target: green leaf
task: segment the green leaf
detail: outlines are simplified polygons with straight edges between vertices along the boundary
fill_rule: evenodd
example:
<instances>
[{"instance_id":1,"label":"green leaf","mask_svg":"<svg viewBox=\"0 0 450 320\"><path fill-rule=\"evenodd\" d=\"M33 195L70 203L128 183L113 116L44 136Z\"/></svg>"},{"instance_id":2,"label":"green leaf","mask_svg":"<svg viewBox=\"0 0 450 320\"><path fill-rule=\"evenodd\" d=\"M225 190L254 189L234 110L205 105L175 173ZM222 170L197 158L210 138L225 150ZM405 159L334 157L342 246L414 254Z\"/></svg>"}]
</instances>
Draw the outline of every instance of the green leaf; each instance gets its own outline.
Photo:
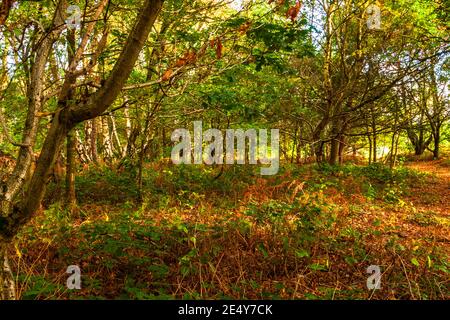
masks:
<instances>
[{"instance_id":1,"label":"green leaf","mask_svg":"<svg viewBox=\"0 0 450 320\"><path fill-rule=\"evenodd\" d=\"M308 251L304 250L305 249L301 249L296 251L296 255L298 258L302 258L309 257L309 255Z\"/></svg>"},{"instance_id":2,"label":"green leaf","mask_svg":"<svg viewBox=\"0 0 450 320\"><path fill-rule=\"evenodd\" d=\"M327 267L323 265L316 263L317 264L312 264L308 266L311 269L315 271L323 271L327 270Z\"/></svg>"},{"instance_id":3,"label":"green leaf","mask_svg":"<svg viewBox=\"0 0 450 320\"><path fill-rule=\"evenodd\" d=\"M345 259L344 259L347 264L352 265L358 262L357 259L353 258L355 257L350 256L346 256Z\"/></svg>"},{"instance_id":4,"label":"green leaf","mask_svg":"<svg viewBox=\"0 0 450 320\"><path fill-rule=\"evenodd\" d=\"M263 253L264 258L268 258L269 256L267 251L263 243L260 243L258 246L259 251L261 251L262 255Z\"/></svg>"}]
</instances>

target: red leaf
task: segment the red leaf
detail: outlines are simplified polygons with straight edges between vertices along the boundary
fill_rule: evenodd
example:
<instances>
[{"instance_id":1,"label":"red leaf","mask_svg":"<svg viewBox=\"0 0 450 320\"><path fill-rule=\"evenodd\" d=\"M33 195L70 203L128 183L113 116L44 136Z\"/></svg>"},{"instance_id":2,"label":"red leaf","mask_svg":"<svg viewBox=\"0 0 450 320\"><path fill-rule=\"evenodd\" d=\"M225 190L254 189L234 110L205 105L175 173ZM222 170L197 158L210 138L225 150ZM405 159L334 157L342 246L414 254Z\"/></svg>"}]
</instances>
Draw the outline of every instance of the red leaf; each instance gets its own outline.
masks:
<instances>
[{"instance_id":1,"label":"red leaf","mask_svg":"<svg viewBox=\"0 0 450 320\"><path fill-rule=\"evenodd\" d=\"M173 71L170 69L168 69L163 75L161 80L164 82L170 80L171 76L172 78Z\"/></svg>"},{"instance_id":2,"label":"red leaf","mask_svg":"<svg viewBox=\"0 0 450 320\"><path fill-rule=\"evenodd\" d=\"M300 1L297 1L295 6L291 7L288 11L287 10L286 17L290 17L291 21L294 22L297 18L301 8L302 4Z\"/></svg>"},{"instance_id":3,"label":"red leaf","mask_svg":"<svg viewBox=\"0 0 450 320\"><path fill-rule=\"evenodd\" d=\"M249 21L246 22L239 27L239 31L241 34L245 34L251 26L252 23Z\"/></svg>"}]
</instances>

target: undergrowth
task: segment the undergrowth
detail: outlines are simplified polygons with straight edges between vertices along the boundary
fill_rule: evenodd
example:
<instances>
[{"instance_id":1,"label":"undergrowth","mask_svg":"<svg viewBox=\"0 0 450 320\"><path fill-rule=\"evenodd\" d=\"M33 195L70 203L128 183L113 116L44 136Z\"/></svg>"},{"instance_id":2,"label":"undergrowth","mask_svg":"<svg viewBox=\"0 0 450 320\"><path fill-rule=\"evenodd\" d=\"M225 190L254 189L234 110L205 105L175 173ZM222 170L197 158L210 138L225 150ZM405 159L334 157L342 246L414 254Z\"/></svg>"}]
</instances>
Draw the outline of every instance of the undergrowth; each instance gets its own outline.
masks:
<instances>
[{"instance_id":1,"label":"undergrowth","mask_svg":"<svg viewBox=\"0 0 450 320\"><path fill-rule=\"evenodd\" d=\"M413 189L434 181L436 177L404 167L392 170L379 164L369 165L283 167L276 177L259 177L255 168L242 166L228 168L217 178L220 169L200 166L174 166L151 164L145 166L142 198L135 184L136 172L132 170L118 171L103 167L91 168L76 179L78 207L74 212L65 211L60 203L53 203L21 232L12 254L18 278L21 297L25 299L171 299L230 298L249 299L442 299L448 297L448 246L436 240L441 234L436 230L448 227L448 218L429 211L420 211L409 198ZM371 291L366 288L367 268L371 265L379 265L383 271L382 290ZM68 265L78 265L82 271L82 290L69 291L65 285L68 276L65 272ZM418 230L422 236L404 234L411 229Z\"/></svg>"}]
</instances>

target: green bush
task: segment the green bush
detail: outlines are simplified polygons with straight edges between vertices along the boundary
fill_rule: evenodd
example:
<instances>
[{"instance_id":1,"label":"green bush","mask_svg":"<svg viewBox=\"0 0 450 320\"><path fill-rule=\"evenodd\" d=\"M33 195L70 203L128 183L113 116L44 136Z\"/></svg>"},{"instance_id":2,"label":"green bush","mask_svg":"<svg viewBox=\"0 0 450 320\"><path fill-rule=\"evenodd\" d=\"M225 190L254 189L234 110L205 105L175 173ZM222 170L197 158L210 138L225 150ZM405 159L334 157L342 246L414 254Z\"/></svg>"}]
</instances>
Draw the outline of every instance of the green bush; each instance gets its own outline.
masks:
<instances>
[{"instance_id":1,"label":"green bush","mask_svg":"<svg viewBox=\"0 0 450 320\"><path fill-rule=\"evenodd\" d=\"M88 171L76 176L76 180L75 182L78 201L82 203L102 203L111 204L124 203L129 200L134 200L138 198L139 194L136 182L136 172L133 170L124 170L122 173L107 167L91 167Z\"/></svg>"}]
</instances>

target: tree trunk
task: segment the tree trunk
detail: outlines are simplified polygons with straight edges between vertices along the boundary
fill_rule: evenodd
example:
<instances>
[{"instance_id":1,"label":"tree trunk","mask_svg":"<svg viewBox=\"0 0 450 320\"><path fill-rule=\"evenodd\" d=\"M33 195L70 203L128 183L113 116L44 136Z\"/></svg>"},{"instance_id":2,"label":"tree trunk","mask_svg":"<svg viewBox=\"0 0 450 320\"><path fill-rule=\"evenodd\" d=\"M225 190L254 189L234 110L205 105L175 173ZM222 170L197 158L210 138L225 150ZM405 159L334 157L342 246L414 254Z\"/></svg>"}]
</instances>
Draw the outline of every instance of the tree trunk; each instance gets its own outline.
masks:
<instances>
[{"instance_id":1,"label":"tree trunk","mask_svg":"<svg viewBox=\"0 0 450 320\"><path fill-rule=\"evenodd\" d=\"M377 130L376 122L376 118L374 108L372 104L371 109L371 121L372 139L372 144L373 150L372 154L373 158L373 163L376 163L377 161L377 134L376 130Z\"/></svg>"},{"instance_id":2,"label":"tree trunk","mask_svg":"<svg viewBox=\"0 0 450 320\"><path fill-rule=\"evenodd\" d=\"M101 128L101 132L103 149L105 157L108 161L112 161L114 154L114 149L112 137L109 126L108 119L107 117L101 117L100 120Z\"/></svg>"},{"instance_id":3,"label":"tree trunk","mask_svg":"<svg viewBox=\"0 0 450 320\"><path fill-rule=\"evenodd\" d=\"M392 135L391 141L391 145L389 159L389 163L391 170L395 165L396 159L395 146L397 138L397 133L395 130Z\"/></svg>"},{"instance_id":4,"label":"tree trunk","mask_svg":"<svg viewBox=\"0 0 450 320\"><path fill-rule=\"evenodd\" d=\"M340 135L339 148L339 164L342 165L343 165L344 161L344 151L346 146L346 142L344 141L345 137L342 135L341 137Z\"/></svg>"},{"instance_id":5,"label":"tree trunk","mask_svg":"<svg viewBox=\"0 0 450 320\"><path fill-rule=\"evenodd\" d=\"M91 127L90 137L91 156L94 162L97 164L99 159L98 157L97 140L98 131L97 128L97 119L95 118L91 120L90 119Z\"/></svg>"},{"instance_id":6,"label":"tree trunk","mask_svg":"<svg viewBox=\"0 0 450 320\"><path fill-rule=\"evenodd\" d=\"M73 130L67 135L66 158L67 156L66 163L66 177L65 181L66 185L65 201L66 207L71 212L76 205L75 180L75 147L76 143Z\"/></svg>"},{"instance_id":7,"label":"tree trunk","mask_svg":"<svg viewBox=\"0 0 450 320\"><path fill-rule=\"evenodd\" d=\"M330 165L334 165L337 163L338 157L339 145L339 141L336 139L331 140L330 153L329 163Z\"/></svg>"},{"instance_id":8,"label":"tree trunk","mask_svg":"<svg viewBox=\"0 0 450 320\"><path fill-rule=\"evenodd\" d=\"M83 144L79 131L76 129L74 129L75 137L75 142L76 150L82 163L88 163L92 161L92 160L90 157L89 152L87 149L85 144Z\"/></svg>"},{"instance_id":9,"label":"tree trunk","mask_svg":"<svg viewBox=\"0 0 450 320\"><path fill-rule=\"evenodd\" d=\"M398 152L398 147L400 136L400 134L398 134L395 142L394 153L393 159L394 159L393 163L395 167L396 164Z\"/></svg>"},{"instance_id":10,"label":"tree trunk","mask_svg":"<svg viewBox=\"0 0 450 320\"><path fill-rule=\"evenodd\" d=\"M126 144L122 150L122 157L125 158L125 157L130 155L131 153L131 148L130 141L132 130L132 126L129 114L128 107L127 105L124 109L124 115L126 122L125 130L126 136Z\"/></svg>"},{"instance_id":11,"label":"tree trunk","mask_svg":"<svg viewBox=\"0 0 450 320\"><path fill-rule=\"evenodd\" d=\"M65 187L65 203L66 207L71 213L74 208L76 204L75 187L75 162L76 142L74 134L74 129L68 132L66 140L66 164ZM70 30L67 35L67 39L68 45L67 50L69 65L73 64L74 58L74 54L76 50L75 46L76 40L75 30ZM68 89L67 92L67 100L65 101L66 107L71 107L70 103L73 99L73 95L74 93L72 89Z\"/></svg>"},{"instance_id":12,"label":"tree trunk","mask_svg":"<svg viewBox=\"0 0 450 320\"><path fill-rule=\"evenodd\" d=\"M372 141L373 153L372 151L373 159L373 163L376 163L377 161L377 134L375 133L374 132Z\"/></svg>"},{"instance_id":13,"label":"tree trunk","mask_svg":"<svg viewBox=\"0 0 450 320\"><path fill-rule=\"evenodd\" d=\"M0 300L16 300L16 294L14 277L11 270L8 259L7 253L8 243L6 242L0 242L0 283L1 285Z\"/></svg>"},{"instance_id":14,"label":"tree trunk","mask_svg":"<svg viewBox=\"0 0 450 320\"><path fill-rule=\"evenodd\" d=\"M113 115L110 115L109 120L110 118L111 124L111 139L113 142L113 147L115 143L116 149L118 154L122 155L123 153L122 145L120 140L119 137L117 130L115 119Z\"/></svg>"},{"instance_id":15,"label":"tree trunk","mask_svg":"<svg viewBox=\"0 0 450 320\"><path fill-rule=\"evenodd\" d=\"M150 117L151 115L147 113L145 127L143 134L144 133L142 138L141 143L139 154L138 165L138 171L137 184L139 195L140 201L143 201L143 196L142 192L143 184L143 171L144 161L149 143L148 134L149 136L150 122Z\"/></svg>"},{"instance_id":16,"label":"tree trunk","mask_svg":"<svg viewBox=\"0 0 450 320\"><path fill-rule=\"evenodd\" d=\"M434 136L434 141L433 158L434 160L438 160L439 159L439 155L440 151L439 152L440 136L440 128L437 128L436 131L433 136Z\"/></svg>"},{"instance_id":17,"label":"tree trunk","mask_svg":"<svg viewBox=\"0 0 450 320\"><path fill-rule=\"evenodd\" d=\"M328 116L325 116L317 126L314 131L313 135L314 153L316 157L316 162L320 164L320 163L324 161L324 156L323 149L324 143L322 139L322 134L329 120Z\"/></svg>"},{"instance_id":18,"label":"tree trunk","mask_svg":"<svg viewBox=\"0 0 450 320\"><path fill-rule=\"evenodd\" d=\"M338 159L339 145L339 137L337 120L334 120L332 131L332 138L330 146L329 165L336 165Z\"/></svg>"}]
</instances>

